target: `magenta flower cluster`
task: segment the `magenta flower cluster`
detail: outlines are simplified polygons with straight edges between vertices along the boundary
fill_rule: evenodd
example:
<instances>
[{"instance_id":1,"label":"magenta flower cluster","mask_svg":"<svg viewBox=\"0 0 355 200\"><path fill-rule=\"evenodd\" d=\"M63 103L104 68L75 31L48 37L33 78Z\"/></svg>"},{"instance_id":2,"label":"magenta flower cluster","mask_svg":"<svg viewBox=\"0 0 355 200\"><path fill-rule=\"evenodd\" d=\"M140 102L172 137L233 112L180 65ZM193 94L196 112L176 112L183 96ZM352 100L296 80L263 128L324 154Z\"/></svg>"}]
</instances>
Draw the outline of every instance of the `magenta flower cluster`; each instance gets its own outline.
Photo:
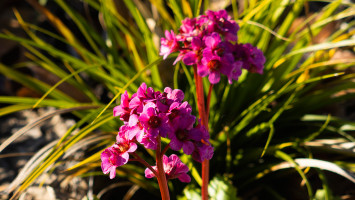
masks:
<instances>
[{"instance_id":1,"label":"magenta flower cluster","mask_svg":"<svg viewBox=\"0 0 355 200\"><path fill-rule=\"evenodd\" d=\"M196 117L191 114L192 109L188 102L183 102L184 94L181 90L175 89L174 90L168 87L164 89L164 92L155 91L143 82L136 92L130 98L127 91L121 96L121 104L113 109L114 116L118 116L125 123L120 128L116 139L116 143L103 151L101 155L102 165L102 169L105 174L110 173L110 179L114 178L116 167L121 166L127 163L129 159L129 154L137 150L137 143L149 149L155 150L161 137L170 139L169 147L173 150L178 151L182 149L185 154L191 155L194 160L201 162L206 159L211 159L213 155L213 148L209 142L209 135L206 129L199 122L195 127ZM164 170L168 178L178 178L185 183L190 180L186 173L189 169L181 162L177 156L173 154L169 158L163 157ZM151 171L146 169L146 177L149 178L153 176Z\"/></svg>"},{"instance_id":2,"label":"magenta flower cluster","mask_svg":"<svg viewBox=\"0 0 355 200\"><path fill-rule=\"evenodd\" d=\"M168 55L174 52L180 52L176 60L175 59L174 65L180 60L187 65L196 65L198 75L202 77L208 76L209 81L213 84L219 83L221 74L226 75L230 84L234 80L238 80L243 68L250 72L262 74L265 62L265 58L262 51L248 43L246 44L239 44L237 34L239 27L237 23L230 18L224 9L219 11L207 11L205 15L201 15L196 18L187 18L183 20L177 35L172 31L165 31L165 38L161 38L161 43L160 54L165 60Z\"/></svg>"}]
</instances>

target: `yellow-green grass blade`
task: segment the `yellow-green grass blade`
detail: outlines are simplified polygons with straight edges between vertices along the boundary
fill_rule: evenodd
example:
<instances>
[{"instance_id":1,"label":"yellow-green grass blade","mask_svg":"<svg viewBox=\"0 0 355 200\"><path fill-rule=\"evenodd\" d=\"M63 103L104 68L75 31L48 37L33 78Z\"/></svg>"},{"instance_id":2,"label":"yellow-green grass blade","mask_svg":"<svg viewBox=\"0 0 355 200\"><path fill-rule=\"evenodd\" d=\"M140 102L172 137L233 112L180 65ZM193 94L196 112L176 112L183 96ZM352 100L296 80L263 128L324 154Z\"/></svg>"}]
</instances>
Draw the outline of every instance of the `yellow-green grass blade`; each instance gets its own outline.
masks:
<instances>
[{"instance_id":1,"label":"yellow-green grass blade","mask_svg":"<svg viewBox=\"0 0 355 200\"><path fill-rule=\"evenodd\" d=\"M166 8L165 9L164 1L160 0L150 0L151 3L155 6L162 17L165 21L167 21L170 26L175 30L177 29L176 25L174 21L171 17Z\"/></svg>"},{"instance_id":2,"label":"yellow-green grass blade","mask_svg":"<svg viewBox=\"0 0 355 200\"><path fill-rule=\"evenodd\" d=\"M80 127L86 123L87 123L93 119L94 119L97 113L94 109L91 113L89 113L83 116L76 124L69 128L66 132L60 139L56 145L56 147L59 147L75 130L80 128Z\"/></svg>"},{"instance_id":3,"label":"yellow-green grass blade","mask_svg":"<svg viewBox=\"0 0 355 200\"><path fill-rule=\"evenodd\" d=\"M58 82L47 91L36 103L33 107L34 108L35 108L40 104L42 100L46 98L52 91L54 91L57 87L68 79L80 73L81 72L85 71L91 68L95 68L98 66L90 66L86 68L81 68L81 69L73 73L72 73Z\"/></svg>"},{"instance_id":4,"label":"yellow-green grass blade","mask_svg":"<svg viewBox=\"0 0 355 200\"><path fill-rule=\"evenodd\" d=\"M84 160L67 169L67 171L75 170L76 169L85 165L89 163L96 162L100 160L100 156L102 152L105 149L101 149L103 150L97 152L94 154L90 156Z\"/></svg>"},{"instance_id":5,"label":"yellow-green grass blade","mask_svg":"<svg viewBox=\"0 0 355 200\"><path fill-rule=\"evenodd\" d=\"M23 104L20 104L16 105L12 105L0 108L0 117L5 115L9 114L23 110L26 110L32 108L32 106L30 105Z\"/></svg>"},{"instance_id":6,"label":"yellow-green grass blade","mask_svg":"<svg viewBox=\"0 0 355 200\"><path fill-rule=\"evenodd\" d=\"M181 22L184 18L184 16L181 10L182 6L175 0L169 0L168 3L168 5L171 9L173 11L176 24L179 26L181 25Z\"/></svg>"},{"instance_id":7,"label":"yellow-green grass blade","mask_svg":"<svg viewBox=\"0 0 355 200\"><path fill-rule=\"evenodd\" d=\"M326 128L331 120L331 116L329 113L328 116L326 120L322 126L321 126L319 130L311 134L306 138L304 140L305 142L314 140L314 139L322 133Z\"/></svg>"},{"instance_id":8,"label":"yellow-green grass blade","mask_svg":"<svg viewBox=\"0 0 355 200\"><path fill-rule=\"evenodd\" d=\"M50 87L49 85L39 80L29 76L23 75L23 74L12 69L0 63L0 72L6 76L7 77L15 81L20 83L25 86L31 89L40 93L43 93L49 89ZM73 102L74 100L73 99L62 92L57 90L55 90L50 95L52 98L64 100L69 102Z\"/></svg>"},{"instance_id":9,"label":"yellow-green grass blade","mask_svg":"<svg viewBox=\"0 0 355 200\"><path fill-rule=\"evenodd\" d=\"M284 94L285 90L289 87L292 82L292 80L287 83L280 89L275 94L271 94L271 95L264 99L254 108L253 107L253 103L252 105L249 109L249 111L252 107L252 111L248 112L248 114L243 117L240 122L236 121L232 122L232 126L236 124L236 126L231 130L232 134L231 138L232 138L237 134L244 128L248 125L250 121L256 117L261 111L265 110L266 107L275 99L280 96Z\"/></svg>"},{"instance_id":10,"label":"yellow-green grass blade","mask_svg":"<svg viewBox=\"0 0 355 200\"><path fill-rule=\"evenodd\" d=\"M41 5L35 0L28 0L28 1L38 12L42 13L61 34L69 41L69 43L73 44L76 46L82 46L79 41L66 25L57 17L51 12L46 8ZM84 56L80 51L77 51L80 56L87 62L89 62L89 61L88 57Z\"/></svg>"},{"instance_id":11,"label":"yellow-green grass blade","mask_svg":"<svg viewBox=\"0 0 355 200\"><path fill-rule=\"evenodd\" d=\"M148 59L148 63L150 63L157 59L159 56L156 48L153 41L153 35L146 24L143 18L139 12L140 11L136 10L137 14L137 20L138 20L137 24L141 24L142 28L141 29L144 35L145 42L146 46L146 50ZM162 84L159 72L157 65L155 65L151 67L151 72L152 86L157 89L162 89Z\"/></svg>"},{"instance_id":12,"label":"yellow-green grass blade","mask_svg":"<svg viewBox=\"0 0 355 200\"><path fill-rule=\"evenodd\" d=\"M46 51L56 57L59 57L68 62L73 64L72 66L76 68L76 69L80 69L80 67L86 67L89 65L95 65L93 64L88 64L68 54L53 47L49 45L41 45L29 40L22 38L14 36L10 36L2 34L0 34L0 38L3 38L13 40L18 42L23 43L40 48ZM106 81L105 84L119 85L123 85L123 83L118 80L115 79L108 74L102 70L88 70L88 74L89 73L94 77L96 77ZM107 63L103 63L103 60L99 59L95 61L97 61L102 64L104 65ZM108 87L111 85L107 85Z\"/></svg>"},{"instance_id":13,"label":"yellow-green grass blade","mask_svg":"<svg viewBox=\"0 0 355 200\"><path fill-rule=\"evenodd\" d=\"M242 23L240 23L240 26L243 26L245 22L251 20L256 14L269 5L272 1L270 0L264 0L266 1L261 1L258 6L255 7L242 18Z\"/></svg>"},{"instance_id":14,"label":"yellow-green grass blade","mask_svg":"<svg viewBox=\"0 0 355 200\"><path fill-rule=\"evenodd\" d=\"M49 106L59 108L66 108L82 106L92 106L92 104L88 103L71 102L60 99L46 99L42 101L41 106ZM31 108L38 100L38 98L25 97L11 96L0 96L0 103L13 104L17 104L22 105L20 104L27 105L31 105Z\"/></svg>"},{"instance_id":15,"label":"yellow-green grass blade","mask_svg":"<svg viewBox=\"0 0 355 200\"><path fill-rule=\"evenodd\" d=\"M64 10L66 14L68 14L77 26L87 41L94 51L96 55L103 59L104 59L104 55L101 52L93 39L92 35L97 35L93 29L88 30L88 25L86 24L86 20L82 17L76 12L72 9L62 0L56 0L56 3Z\"/></svg>"},{"instance_id":16,"label":"yellow-green grass blade","mask_svg":"<svg viewBox=\"0 0 355 200\"><path fill-rule=\"evenodd\" d=\"M97 128L104 124L113 119L113 117L110 113L106 115L101 117L96 123L87 125L87 127L86 127L80 131L74 136L69 139L66 143L62 145L58 148L53 151L48 158L46 158L42 164L38 166L37 167L26 179L19 188L18 188L13 196L13 198L17 196L18 194L24 190L41 174L52 164L59 158L63 155L65 151L69 149L73 144L75 144L88 134L90 133Z\"/></svg>"},{"instance_id":17,"label":"yellow-green grass blade","mask_svg":"<svg viewBox=\"0 0 355 200\"><path fill-rule=\"evenodd\" d=\"M141 70L133 77L129 80L126 84L115 96L98 115L96 119L91 123L93 123L103 114L114 101L128 88L130 84L134 82L137 78L141 76L143 72L148 69L160 62L161 62L162 58L160 57L155 61L146 66Z\"/></svg>"},{"instance_id":18,"label":"yellow-green grass blade","mask_svg":"<svg viewBox=\"0 0 355 200\"><path fill-rule=\"evenodd\" d=\"M298 87L300 88L296 88L296 89L288 98L284 103L275 113L269 121L268 123L269 125L270 130L268 138L262 153L261 156L262 158L265 153L270 143L274 133L274 123L279 117L286 109L289 106L296 96L298 90L299 91L303 87Z\"/></svg>"},{"instance_id":19,"label":"yellow-green grass blade","mask_svg":"<svg viewBox=\"0 0 355 200\"><path fill-rule=\"evenodd\" d=\"M275 153L275 157L276 156L288 162L293 165L293 167L299 174L305 182L307 189L309 197L311 200L313 197L313 191L311 186L305 174L300 168L299 166L291 156L279 150L278 149Z\"/></svg>"}]
</instances>

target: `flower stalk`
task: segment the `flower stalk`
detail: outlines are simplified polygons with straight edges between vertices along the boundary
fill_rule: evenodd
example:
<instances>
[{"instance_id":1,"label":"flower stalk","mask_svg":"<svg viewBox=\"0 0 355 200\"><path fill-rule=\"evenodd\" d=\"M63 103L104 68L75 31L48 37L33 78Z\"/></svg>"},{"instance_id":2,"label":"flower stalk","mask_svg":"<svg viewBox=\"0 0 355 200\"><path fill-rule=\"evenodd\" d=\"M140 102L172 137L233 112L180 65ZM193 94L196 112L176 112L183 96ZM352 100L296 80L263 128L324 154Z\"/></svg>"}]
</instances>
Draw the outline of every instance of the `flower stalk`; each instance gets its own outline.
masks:
<instances>
[{"instance_id":1,"label":"flower stalk","mask_svg":"<svg viewBox=\"0 0 355 200\"><path fill-rule=\"evenodd\" d=\"M210 95L212 88L212 83L211 85L209 93L207 103L208 105L207 110L205 106L204 92L203 88L202 77L197 75L197 67L195 64L194 69L194 76L196 87L197 101L199 116L200 116L202 125L208 130L208 116L209 114L205 111L208 110L209 112L209 107ZM202 163L202 181L201 196L202 200L208 200L208 193L209 173L209 160L205 159Z\"/></svg>"},{"instance_id":2,"label":"flower stalk","mask_svg":"<svg viewBox=\"0 0 355 200\"><path fill-rule=\"evenodd\" d=\"M159 137L157 140L158 144L157 145L156 155L157 173L158 173L157 178L161 194L161 196L162 200L170 200L169 191L166 177L163 165L163 159L162 161L163 155L162 153L161 155L161 141Z\"/></svg>"}]
</instances>

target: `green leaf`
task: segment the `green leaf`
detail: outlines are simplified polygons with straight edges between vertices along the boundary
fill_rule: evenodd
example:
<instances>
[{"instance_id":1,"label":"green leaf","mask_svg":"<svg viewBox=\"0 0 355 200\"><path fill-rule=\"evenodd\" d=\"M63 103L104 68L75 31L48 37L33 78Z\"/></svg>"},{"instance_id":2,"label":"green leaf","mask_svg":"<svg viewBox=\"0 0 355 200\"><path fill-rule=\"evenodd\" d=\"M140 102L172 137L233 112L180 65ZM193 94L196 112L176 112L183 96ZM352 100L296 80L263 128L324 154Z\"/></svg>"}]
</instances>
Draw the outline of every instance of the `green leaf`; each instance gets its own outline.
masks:
<instances>
[{"instance_id":1,"label":"green leaf","mask_svg":"<svg viewBox=\"0 0 355 200\"><path fill-rule=\"evenodd\" d=\"M210 182L208 188L208 192L211 200L221 200L219 199L228 200L237 200L237 189L231 184L229 180L222 176L215 176Z\"/></svg>"}]
</instances>

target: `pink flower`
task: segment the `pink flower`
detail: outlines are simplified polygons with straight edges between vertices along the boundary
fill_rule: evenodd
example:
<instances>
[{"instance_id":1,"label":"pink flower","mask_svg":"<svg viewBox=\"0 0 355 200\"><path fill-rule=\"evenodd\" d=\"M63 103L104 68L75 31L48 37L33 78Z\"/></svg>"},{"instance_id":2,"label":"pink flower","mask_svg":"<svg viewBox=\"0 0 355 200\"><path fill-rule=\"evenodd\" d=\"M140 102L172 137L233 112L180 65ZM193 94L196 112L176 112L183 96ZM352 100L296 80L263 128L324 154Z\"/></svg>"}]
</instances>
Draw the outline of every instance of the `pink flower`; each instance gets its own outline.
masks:
<instances>
[{"instance_id":1,"label":"pink flower","mask_svg":"<svg viewBox=\"0 0 355 200\"><path fill-rule=\"evenodd\" d=\"M104 174L106 174L110 173L110 179L112 179L115 177L116 173L116 167L120 166L120 163L122 163L122 159L119 155L119 151L116 145L114 145L104 150L101 154L101 161L102 159L101 167Z\"/></svg>"},{"instance_id":2,"label":"pink flower","mask_svg":"<svg viewBox=\"0 0 355 200\"><path fill-rule=\"evenodd\" d=\"M165 59L166 59L168 55L172 53L177 51L179 49L179 45L176 38L174 33L173 31L169 32L170 31L165 31L165 37L167 38L161 38L160 56L161 55L162 55L164 60Z\"/></svg>"},{"instance_id":3,"label":"pink flower","mask_svg":"<svg viewBox=\"0 0 355 200\"><path fill-rule=\"evenodd\" d=\"M191 179L189 175L187 175L187 173L189 170L187 166L183 163L181 161L177 155L173 154L168 157L165 155L163 155L163 165L164 171L166 175L167 179L173 179L177 178L182 182L183 182L187 183L191 181ZM150 178L155 177L154 173L148 168L145 171L145 176L146 178ZM152 168L157 171L157 167L155 166L152 167Z\"/></svg>"},{"instance_id":4,"label":"pink flower","mask_svg":"<svg viewBox=\"0 0 355 200\"><path fill-rule=\"evenodd\" d=\"M195 122L195 117L191 115L181 115L183 116L179 116L176 120L175 119L173 124L174 130L173 132L169 132L168 137L171 139L170 144L170 148L173 150L178 151L182 148L183 148L183 152L188 155L192 154L194 150L194 145L192 141L193 140L199 141L203 137L199 137L198 133L195 132L195 134L190 131L193 127L193 125Z\"/></svg>"},{"instance_id":5,"label":"pink flower","mask_svg":"<svg viewBox=\"0 0 355 200\"><path fill-rule=\"evenodd\" d=\"M127 122L129 119L130 114L130 110L129 105L130 99L126 90L125 93L121 95L121 104L113 109L113 115L116 116L120 116L120 119Z\"/></svg>"},{"instance_id":6,"label":"pink flower","mask_svg":"<svg viewBox=\"0 0 355 200\"><path fill-rule=\"evenodd\" d=\"M231 20L231 18L226 11L227 10L211 11L210 10L205 12L209 20L208 24L208 28L207 28L209 32L215 32L219 33L224 36L225 40L228 41L237 41L237 31L239 30L239 26L237 25L235 21Z\"/></svg>"},{"instance_id":7,"label":"pink flower","mask_svg":"<svg viewBox=\"0 0 355 200\"><path fill-rule=\"evenodd\" d=\"M209 143L203 142L195 142L194 145L195 145L194 152L192 154L192 158L197 161L201 163L205 160L210 160L213 156L214 149Z\"/></svg>"},{"instance_id":8,"label":"pink flower","mask_svg":"<svg viewBox=\"0 0 355 200\"><path fill-rule=\"evenodd\" d=\"M171 104L169 109L167 113L167 115L169 119L170 123L174 123L174 119L178 117L179 116L185 115L187 114L191 114L192 110L191 106L186 101L182 103L175 102Z\"/></svg>"},{"instance_id":9,"label":"pink flower","mask_svg":"<svg viewBox=\"0 0 355 200\"><path fill-rule=\"evenodd\" d=\"M140 116L139 120L145 130L146 133L150 136L155 137L159 135L163 137L166 137L168 132L171 130L170 126L168 123L168 118L165 113L158 113L156 110L156 106L153 102L149 102L144 106L143 111Z\"/></svg>"},{"instance_id":10,"label":"pink flower","mask_svg":"<svg viewBox=\"0 0 355 200\"><path fill-rule=\"evenodd\" d=\"M132 140L135 135L130 132L128 132L125 126L122 126L116 138L117 142L110 147L104 150L101 154L101 161L102 159L101 167L104 174L106 174L110 173L110 179L113 179L115 176L116 167L121 166L127 163L129 159L129 153L134 152L137 148L137 146Z\"/></svg>"},{"instance_id":11,"label":"pink flower","mask_svg":"<svg viewBox=\"0 0 355 200\"><path fill-rule=\"evenodd\" d=\"M229 84L232 84L234 79L235 80L237 81L242 73L242 70L241 70L243 63L240 61L235 61L232 65L232 67L228 75L227 74Z\"/></svg>"},{"instance_id":12,"label":"pink flower","mask_svg":"<svg viewBox=\"0 0 355 200\"><path fill-rule=\"evenodd\" d=\"M182 21L182 25L181 25L179 30L181 34L185 36L185 37L189 37L193 36L193 34L196 29L196 20L195 18L189 19L191 18L187 18L183 20Z\"/></svg>"},{"instance_id":13,"label":"pink flower","mask_svg":"<svg viewBox=\"0 0 355 200\"><path fill-rule=\"evenodd\" d=\"M211 51L204 51L204 56L201 61L201 65L197 65L197 71L200 76L203 77L208 75L208 78L211 84L215 84L219 82L221 73L227 75L230 73L231 65L232 61L233 63L233 57L229 54L224 55L226 56L221 57L214 55L213 55Z\"/></svg>"},{"instance_id":14,"label":"pink flower","mask_svg":"<svg viewBox=\"0 0 355 200\"><path fill-rule=\"evenodd\" d=\"M191 134L198 136L198 138L201 138L200 141L194 141L194 150L192 154L192 158L197 161L200 162L202 162L207 159L208 160L210 160L213 156L214 149L211 145L209 141L209 134L205 127L201 125L200 120L199 123L195 128L191 130Z\"/></svg>"},{"instance_id":15,"label":"pink flower","mask_svg":"<svg viewBox=\"0 0 355 200\"><path fill-rule=\"evenodd\" d=\"M248 56L247 62L243 66L244 68L253 73L257 73L262 74L263 72L264 65L265 61L265 58L262 51L251 45L251 44L248 43L243 45L244 50Z\"/></svg>"},{"instance_id":16,"label":"pink flower","mask_svg":"<svg viewBox=\"0 0 355 200\"><path fill-rule=\"evenodd\" d=\"M183 59L183 63L187 65L192 65L197 64L201 61L202 55L202 53L203 43L199 37L193 37L191 43L191 48L192 50L187 52L184 56Z\"/></svg>"}]
</instances>

